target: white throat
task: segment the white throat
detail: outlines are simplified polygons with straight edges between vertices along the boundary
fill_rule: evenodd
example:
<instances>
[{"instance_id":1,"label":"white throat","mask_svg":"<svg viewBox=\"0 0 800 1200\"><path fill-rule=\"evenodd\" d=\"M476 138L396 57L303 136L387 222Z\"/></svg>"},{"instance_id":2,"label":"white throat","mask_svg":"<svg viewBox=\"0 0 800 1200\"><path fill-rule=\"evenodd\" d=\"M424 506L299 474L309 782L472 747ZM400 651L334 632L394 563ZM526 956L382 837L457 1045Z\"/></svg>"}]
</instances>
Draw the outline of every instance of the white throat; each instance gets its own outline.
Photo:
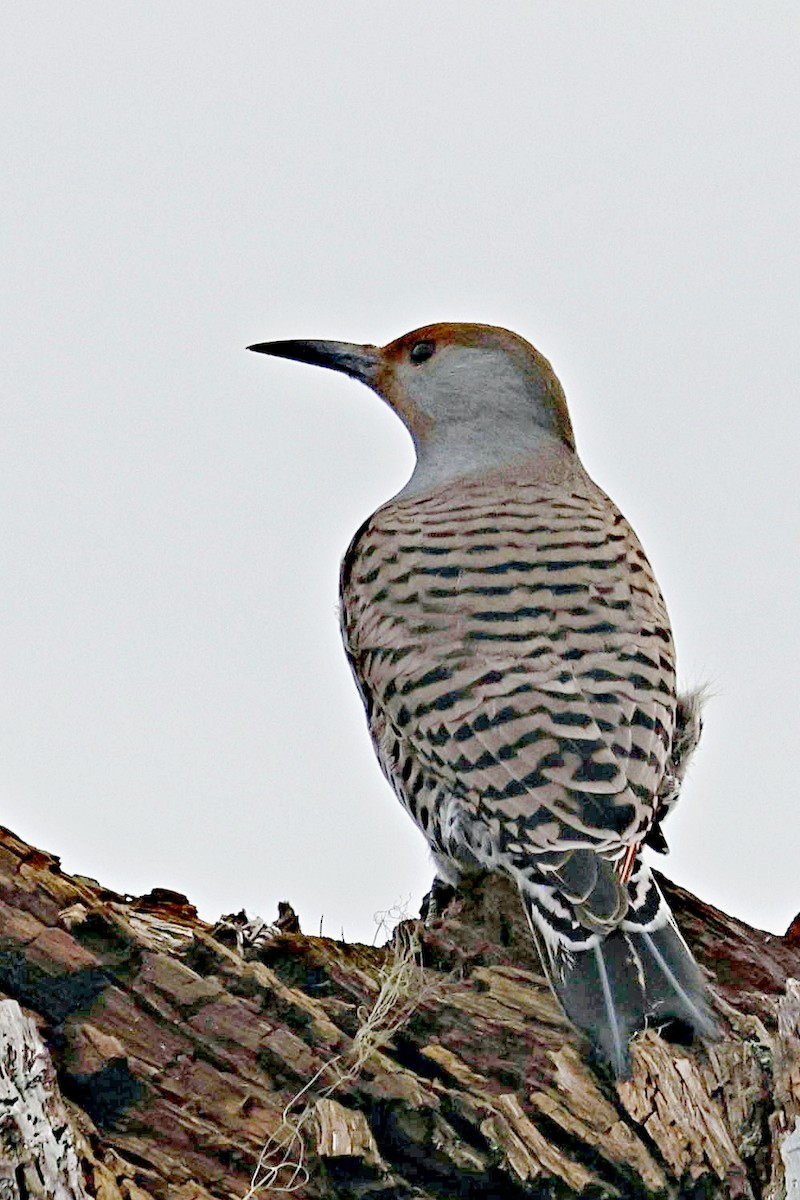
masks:
<instances>
[{"instance_id":1,"label":"white throat","mask_svg":"<svg viewBox=\"0 0 800 1200\"><path fill-rule=\"evenodd\" d=\"M496 427L482 429L478 426L454 428L437 437L435 433L431 438L417 446L417 462L412 475L398 496L404 498L432 488L442 486L465 476L484 473L536 455L566 449L555 435L532 424L524 429L503 430Z\"/></svg>"},{"instance_id":2,"label":"white throat","mask_svg":"<svg viewBox=\"0 0 800 1200\"><path fill-rule=\"evenodd\" d=\"M415 439L417 463L411 478L399 495L404 497L467 475L488 471L552 447L561 440L537 418L540 402L529 381L504 352L458 348L454 353L443 352L440 360L423 376L416 376L413 368L407 368L402 381L414 402L432 421L423 438Z\"/></svg>"}]
</instances>

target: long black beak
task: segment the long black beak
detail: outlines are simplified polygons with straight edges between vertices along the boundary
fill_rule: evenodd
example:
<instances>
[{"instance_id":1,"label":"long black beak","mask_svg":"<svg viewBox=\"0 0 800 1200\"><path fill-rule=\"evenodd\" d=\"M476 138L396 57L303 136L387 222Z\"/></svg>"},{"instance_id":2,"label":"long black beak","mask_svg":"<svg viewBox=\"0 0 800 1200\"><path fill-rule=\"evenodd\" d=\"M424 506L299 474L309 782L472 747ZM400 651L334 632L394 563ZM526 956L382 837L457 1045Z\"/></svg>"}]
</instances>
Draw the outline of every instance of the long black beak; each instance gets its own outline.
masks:
<instances>
[{"instance_id":1,"label":"long black beak","mask_svg":"<svg viewBox=\"0 0 800 1200\"><path fill-rule=\"evenodd\" d=\"M363 382L372 387L376 381L381 362L380 348L369 345L358 345L334 341L300 340L283 340L250 345L248 350L320 366L342 372Z\"/></svg>"}]
</instances>

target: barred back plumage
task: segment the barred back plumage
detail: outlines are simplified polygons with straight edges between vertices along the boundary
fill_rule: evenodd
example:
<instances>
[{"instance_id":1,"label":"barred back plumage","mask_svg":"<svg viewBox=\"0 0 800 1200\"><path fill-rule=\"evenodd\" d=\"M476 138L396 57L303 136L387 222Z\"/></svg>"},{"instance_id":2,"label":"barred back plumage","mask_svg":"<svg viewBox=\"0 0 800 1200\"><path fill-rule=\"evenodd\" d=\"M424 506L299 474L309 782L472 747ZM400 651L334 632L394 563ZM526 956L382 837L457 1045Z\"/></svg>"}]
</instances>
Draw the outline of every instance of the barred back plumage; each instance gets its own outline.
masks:
<instances>
[{"instance_id":1,"label":"barred back plumage","mask_svg":"<svg viewBox=\"0 0 800 1200\"><path fill-rule=\"evenodd\" d=\"M546 361L505 331L439 326L411 334L381 351L332 343L280 343L272 352L316 362L332 354L333 365L365 379L395 406L416 439L420 462L409 487L377 511L358 531L343 561L341 584L342 634L382 768L394 791L429 841L440 878L456 883L465 870L500 870L516 880L548 977L568 1013L621 1074L627 1070L629 1037L647 1023L675 1020L713 1036L700 976L639 849L653 827L659 805L673 804L685 766L673 762L677 705L674 648L666 608L646 556L624 516L589 478L576 455L563 394ZM426 362L441 344L454 346L449 370L415 396L407 363ZM483 374L487 352L498 375L494 415ZM522 403L532 406L538 425L531 431ZM481 421L486 406L503 431Z\"/></svg>"}]
</instances>

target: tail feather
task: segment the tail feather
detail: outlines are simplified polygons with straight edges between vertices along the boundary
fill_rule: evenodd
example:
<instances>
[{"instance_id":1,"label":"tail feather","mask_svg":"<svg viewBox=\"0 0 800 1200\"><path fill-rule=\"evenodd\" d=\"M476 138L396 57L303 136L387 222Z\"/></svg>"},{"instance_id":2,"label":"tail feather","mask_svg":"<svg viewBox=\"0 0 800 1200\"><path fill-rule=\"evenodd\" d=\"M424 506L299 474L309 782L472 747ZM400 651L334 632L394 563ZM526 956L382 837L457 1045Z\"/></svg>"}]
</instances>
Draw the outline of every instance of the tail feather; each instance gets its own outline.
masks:
<instances>
[{"instance_id":1,"label":"tail feather","mask_svg":"<svg viewBox=\"0 0 800 1200\"><path fill-rule=\"evenodd\" d=\"M631 1038L646 1025L646 1000L641 968L632 949L629 936L618 929L604 937L596 936L589 948L578 950L556 961L543 945L541 933L537 930L535 938L549 982L567 1017L586 1034L595 1048L612 1066L616 1075L624 1078L630 1072L629 1045Z\"/></svg>"},{"instance_id":2,"label":"tail feather","mask_svg":"<svg viewBox=\"0 0 800 1200\"><path fill-rule=\"evenodd\" d=\"M587 1035L596 1049L612 1066L616 1076L626 1077L630 1070L629 1044L632 1037L648 1025L659 1027L677 1021L697 1035L713 1038L718 1034L707 1003L702 976L656 884L645 867L639 868L633 888L632 902L619 926L604 933L575 921L571 936L566 936L563 917L556 932L549 918L551 905L543 905L541 890L530 886L522 890L531 929L552 988L570 1020ZM581 905L572 910L579 916Z\"/></svg>"},{"instance_id":3,"label":"tail feather","mask_svg":"<svg viewBox=\"0 0 800 1200\"><path fill-rule=\"evenodd\" d=\"M604 1040L604 1046L617 1074L623 1074L627 1067L629 1038L620 1026L615 998L615 991L610 980L605 960L602 943L598 942L593 948L597 972L601 985L605 1018L605 1024L601 1026L608 1035Z\"/></svg>"},{"instance_id":4,"label":"tail feather","mask_svg":"<svg viewBox=\"0 0 800 1200\"><path fill-rule=\"evenodd\" d=\"M662 929L651 933L644 931L639 935L646 949L641 955L644 970L648 1009L653 1024L674 1020L678 1020L689 1026L695 1033L712 1039L719 1035L707 1003L703 981L700 971L676 926L671 922Z\"/></svg>"}]
</instances>

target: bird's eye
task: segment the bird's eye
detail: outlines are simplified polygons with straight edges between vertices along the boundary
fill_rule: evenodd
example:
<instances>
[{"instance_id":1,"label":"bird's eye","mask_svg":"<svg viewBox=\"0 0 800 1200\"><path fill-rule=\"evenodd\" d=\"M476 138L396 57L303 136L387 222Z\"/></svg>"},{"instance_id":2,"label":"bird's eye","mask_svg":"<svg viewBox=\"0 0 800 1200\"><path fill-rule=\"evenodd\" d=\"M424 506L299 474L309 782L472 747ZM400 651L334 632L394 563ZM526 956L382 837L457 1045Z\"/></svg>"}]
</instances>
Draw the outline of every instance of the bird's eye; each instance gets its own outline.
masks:
<instances>
[{"instance_id":1,"label":"bird's eye","mask_svg":"<svg viewBox=\"0 0 800 1200\"><path fill-rule=\"evenodd\" d=\"M409 355L411 362L417 365L422 363L431 358L435 351L435 343L430 340L423 340L414 344L410 351Z\"/></svg>"}]
</instances>

